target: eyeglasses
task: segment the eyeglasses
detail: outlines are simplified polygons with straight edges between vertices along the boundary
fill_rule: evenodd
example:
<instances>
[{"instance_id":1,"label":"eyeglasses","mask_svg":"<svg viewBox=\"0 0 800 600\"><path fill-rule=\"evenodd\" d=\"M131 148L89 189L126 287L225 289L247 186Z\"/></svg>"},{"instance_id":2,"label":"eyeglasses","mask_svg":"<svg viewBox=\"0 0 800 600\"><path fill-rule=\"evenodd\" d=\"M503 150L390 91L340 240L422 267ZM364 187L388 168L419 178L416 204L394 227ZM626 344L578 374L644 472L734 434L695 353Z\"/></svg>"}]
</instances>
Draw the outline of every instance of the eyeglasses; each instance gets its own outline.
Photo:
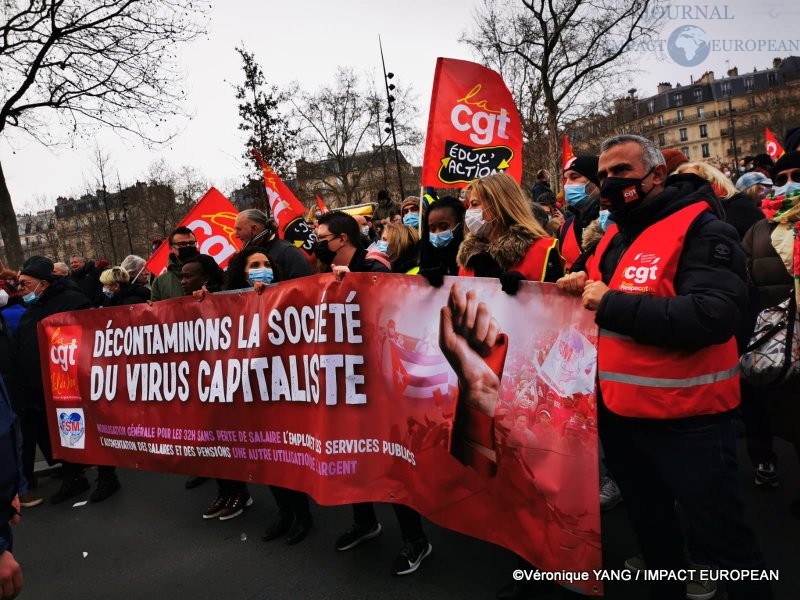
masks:
<instances>
[{"instance_id":1,"label":"eyeglasses","mask_svg":"<svg viewBox=\"0 0 800 600\"><path fill-rule=\"evenodd\" d=\"M176 242L171 244L170 243L171 247L179 248L192 247L196 247L198 242L194 241L186 241L184 242Z\"/></svg>"},{"instance_id":2,"label":"eyeglasses","mask_svg":"<svg viewBox=\"0 0 800 600\"><path fill-rule=\"evenodd\" d=\"M783 173L779 174L773 178L773 182L776 187L783 187L788 181L790 177L793 182L800 183L800 170L794 170L790 173Z\"/></svg>"},{"instance_id":3,"label":"eyeglasses","mask_svg":"<svg viewBox=\"0 0 800 600\"><path fill-rule=\"evenodd\" d=\"M330 236L317 236L317 240L320 241L330 241L338 237L339 237L340 234L330 234Z\"/></svg>"},{"instance_id":4,"label":"eyeglasses","mask_svg":"<svg viewBox=\"0 0 800 600\"><path fill-rule=\"evenodd\" d=\"M30 286L38 285L39 282L32 280L19 280L18 285L19 288L26 289Z\"/></svg>"}]
</instances>

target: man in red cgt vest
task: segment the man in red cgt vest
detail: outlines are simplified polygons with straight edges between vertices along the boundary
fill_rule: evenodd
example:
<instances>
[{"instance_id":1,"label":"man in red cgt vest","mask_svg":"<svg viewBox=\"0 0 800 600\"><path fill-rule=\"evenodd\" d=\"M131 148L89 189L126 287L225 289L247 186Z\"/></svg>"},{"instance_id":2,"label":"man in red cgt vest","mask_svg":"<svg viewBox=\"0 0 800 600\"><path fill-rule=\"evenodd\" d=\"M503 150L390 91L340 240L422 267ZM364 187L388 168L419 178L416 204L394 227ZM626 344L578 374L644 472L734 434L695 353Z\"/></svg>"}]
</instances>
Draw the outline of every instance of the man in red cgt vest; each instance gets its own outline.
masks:
<instances>
[{"instance_id":1,"label":"man in red cgt vest","mask_svg":"<svg viewBox=\"0 0 800 600\"><path fill-rule=\"evenodd\" d=\"M696 562L729 569L764 569L764 561L754 534L745 521L738 479L733 413L739 403L738 358L734 336L747 303L745 257L735 230L720 220L718 203L709 184L695 175L667 176L663 155L650 140L632 135L623 135L604 140L598 166L602 207L610 210L611 225L587 263L587 270L569 274L557 283L562 290L582 296L584 308L595 312L600 331L598 351L598 408L599 430L609 468L616 477L641 546L647 569L686 569L684 540L676 510L676 501L691 530L689 553ZM762 581L727 582L729 599L773 598L769 583ZM685 581L652 581L650 598L685 598Z\"/></svg>"}]
</instances>

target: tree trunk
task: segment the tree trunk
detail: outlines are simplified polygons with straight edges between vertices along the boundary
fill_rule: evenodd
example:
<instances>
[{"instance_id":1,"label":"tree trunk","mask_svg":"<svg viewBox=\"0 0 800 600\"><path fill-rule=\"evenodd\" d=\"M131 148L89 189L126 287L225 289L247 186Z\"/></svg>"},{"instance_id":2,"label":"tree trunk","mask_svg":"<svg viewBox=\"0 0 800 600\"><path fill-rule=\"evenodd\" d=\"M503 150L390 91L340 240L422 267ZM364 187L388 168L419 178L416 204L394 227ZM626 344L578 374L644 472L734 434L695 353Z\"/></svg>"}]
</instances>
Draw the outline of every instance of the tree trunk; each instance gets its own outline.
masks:
<instances>
[{"instance_id":1,"label":"tree trunk","mask_svg":"<svg viewBox=\"0 0 800 600\"><path fill-rule=\"evenodd\" d=\"M556 110L549 108L547 117L548 139L548 148L549 170L551 175L554 193L557 193L561 188L561 167L563 159L559 142L559 137L557 115Z\"/></svg>"},{"instance_id":2,"label":"tree trunk","mask_svg":"<svg viewBox=\"0 0 800 600\"><path fill-rule=\"evenodd\" d=\"M12 203L10 194L2 168L2 163L0 163L0 231L4 244L6 265L15 270L21 267L24 260L24 257L20 240L16 215Z\"/></svg>"}]
</instances>

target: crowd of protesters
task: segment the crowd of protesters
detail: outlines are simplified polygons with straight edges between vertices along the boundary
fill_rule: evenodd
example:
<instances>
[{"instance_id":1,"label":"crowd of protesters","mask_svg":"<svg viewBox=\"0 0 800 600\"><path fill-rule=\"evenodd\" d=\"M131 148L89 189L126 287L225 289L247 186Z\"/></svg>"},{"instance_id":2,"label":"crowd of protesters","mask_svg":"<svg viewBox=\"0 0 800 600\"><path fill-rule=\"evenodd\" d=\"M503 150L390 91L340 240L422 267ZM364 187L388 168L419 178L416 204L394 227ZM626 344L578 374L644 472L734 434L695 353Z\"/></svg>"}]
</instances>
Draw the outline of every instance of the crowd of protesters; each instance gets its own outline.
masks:
<instances>
[{"instance_id":1,"label":"crowd of protesters","mask_svg":"<svg viewBox=\"0 0 800 600\"><path fill-rule=\"evenodd\" d=\"M118 266L73 255L68 266L38 255L0 274L0 441L2 453L2 586L21 586L21 573L11 553L10 523L18 519L19 509L40 505L34 461L37 445L48 463L53 464L41 376L36 324L58 312L140 303L246 288L267 294L271 284L328 271L340 280L349 272L399 273L423 277L436 288L449 276L495 278L507 294L516 294L523 281L551 282L565 293L580 296L599 327L597 408L601 450L600 507L610 509L623 501L636 532L642 553L625 562L629 569L680 569L691 563L731 569L765 569L756 537L746 522L738 479L733 418L743 418L755 486L767 489L780 485L773 435L792 441L800 458L800 411L797 407L797 380L759 387L738 374L739 357L747 347L760 312L789 300L795 311L800 282L800 133L794 129L787 138L787 152L775 162L765 155L745 158L737 168L690 162L679 151L661 151L648 139L626 134L605 140L599 156L577 155L564 165L556 196L548 171L539 170L529 198L513 179L502 172L470 183L461 198L428 194L395 202L381 191L372 214L353 216L339 210L318 216L313 261L278 235L275 223L259 210L247 209L237 216L234 229L243 246L224 272L211 257L200 253L192 230L180 226L170 234L168 268L155 278L146 271L144 258L129 255ZM300 543L313 527L307 494L271 485L278 512L263 534L265 542L281 538L289 545ZM413 574L432 550L418 513L406 506L394 505L404 542L392 570L395 575ZM216 492L202 518L226 520L239 516L254 503L245 482L218 479ZM336 540L335 549L344 552L382 534L372 503L353 504L353 525ZM716 591L714 581L652 581L651 598L711 598ZM61 487L50 499L56 505L91 489L83 465L61 462ZM114 467L101 467L89 501L101 502L122 489ZM741 580L728 584L728 598L772 598L767 583ZM536 594L536 584L517 582L501 590L499 598L523 598ZM199 487L206 479L193 476L185 487ZM799 498L788 509L800 519ZM521 419L519 436L524 441L526 421Z\"/></svg>"}]
</instances>

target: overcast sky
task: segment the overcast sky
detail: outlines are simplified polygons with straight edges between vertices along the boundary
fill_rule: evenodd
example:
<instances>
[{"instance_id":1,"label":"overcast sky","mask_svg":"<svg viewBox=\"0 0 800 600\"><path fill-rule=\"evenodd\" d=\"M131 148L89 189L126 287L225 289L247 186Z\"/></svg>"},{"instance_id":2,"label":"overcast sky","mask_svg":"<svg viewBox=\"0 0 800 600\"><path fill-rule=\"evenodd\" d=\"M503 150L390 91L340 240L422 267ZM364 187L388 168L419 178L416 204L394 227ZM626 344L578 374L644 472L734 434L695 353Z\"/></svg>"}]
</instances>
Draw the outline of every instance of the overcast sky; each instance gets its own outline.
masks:
<instances>
[{"instance_id":1,"label":"overcast sky","mask_svg":"<svg viewBox=\"0 0 800 600\"><path fill-rule=\"evenodd\" d=\"M229 191L244 173L240 157L243 139L237 129L238 119L231 83L241 80L241 65L233 47L241 43L257 57L269 81L283 87L296 79L307 90L332 81L337 66L349 66L382 84L378 35L382 37L387 69L397 74L400 85L413 87L420 107L419 129L425 130L436 56L471 59L469 50L457 40L471 25L476 0L406 0L401 3L382 0L216 0L210 15L208 35L182 51L189 111L194 116L170 145L152 151L107 131L97 137L102 148L111 154L112 168L126 185L143 176L151 162L163 157L174 167L191 163L222 191ZM740 72L769 67L774 57L790 55L775 44L800 44L800 8L795 1L733 0L723 3L698 1L661 3L670 7L662 36L664 49L671 34L682 25L695 25L716 41L716 48L700 64L690 67L679 65L668 52L638 51L634 57L643 70L633 83L640 97L653 95L658 81L687 84L708 69L722 77L729 66L738 66ZM57 195L76 195L85 191L92 177L91 144L70 149L44 148L33 141L15 137L12 144L0 139L0 158L18 214L37 205L39 197L53 205ZM697 5L709 12L723 18L704 18L697 13ZM620 95L632 86L621 84Z\"/></svg>"}]
</instances>

